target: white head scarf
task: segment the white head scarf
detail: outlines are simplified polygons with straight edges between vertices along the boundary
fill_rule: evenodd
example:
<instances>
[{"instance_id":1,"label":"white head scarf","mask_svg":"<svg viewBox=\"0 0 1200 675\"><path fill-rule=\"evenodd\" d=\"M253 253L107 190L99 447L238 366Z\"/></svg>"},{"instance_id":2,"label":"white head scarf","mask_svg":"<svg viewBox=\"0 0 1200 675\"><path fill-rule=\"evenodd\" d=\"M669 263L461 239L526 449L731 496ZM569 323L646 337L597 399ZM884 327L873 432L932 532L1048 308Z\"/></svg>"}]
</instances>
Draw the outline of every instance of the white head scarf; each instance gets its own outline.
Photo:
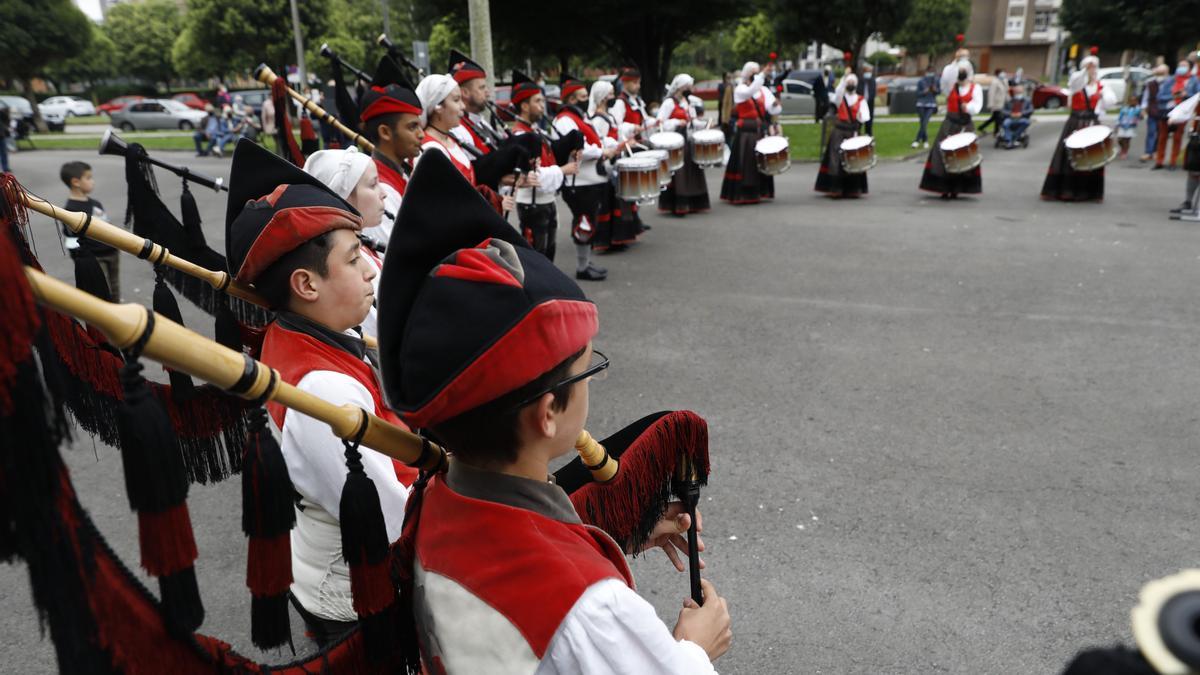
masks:
<instances>
[{"instance_id":1,"label":"white head scarf","mask_svg":"<svg viewBox=\"0 0 1200 675\"><path fill-rule=\"evenodd\" d=\"M353 146L347 149L323 150L311 154L305 162L304 171L315 177L344 199L349 199L367 167L372 163L372 159Z\"/></svg>"},{"instance_id":2,"label":"white head scarf","mask_svg":"<svg viewBox=\"0 0 1200 675\"><path fill-rule=\"evenodd\" d=\"M959 60L957 64L958 70L967 70L967 78L966 82L969 83L973 82L974 74L973 67L969 60L964 58Z\"/></svg>"},{"instance_id":3,"label":"white head scarf","mask_svg":"<svg viewBox=\"0 0 1200 675\"><path fill-rule=\"evenodd\" d=\"M612 95L614 89L612 84L603 80L598 80L592 84L589 95L588 114L590 116L594 115L599 106Z\"/></svg>"},{"instance_id":4,"label":"white head scarf","mask_svg":"<svg viewBox=\"0 0 1200 675\"><path fill-rule=\"evenodd\" d=\"M424 78L417 86L415 91L422 105L422 112L419 118L421 126L427 126L430 113L450 95L459 85L451 76L440 74L433 74Z\"/></svg>"},{"instance_id":5,"label":"white head scarf","mask_svg":"<svg viewBox=\"0 0 1200 675\"><path fill-rule=\"evenodd\" d=\"M1090 55L1083 58L1080 63L1080 69L1083 70L1087 68L1089 64L1094 64L1099 68L1099 59L1094 55Z\"/></svg>"},{"instance_id":6,"label":"white head scarf","mask_svg":"<svg viewBox=\"0 0 1200 675\"><path fill-rule=\"evenodd\" d=\"M668 88L668 95L671 96L684 89L694 85L694 78L686 73L680 73L673 79Z\"/></svg>"},{"instance_id":7,"label":"white head scarf","mask_svg":"<svg viewBox=\"0 0 1200 675\"><path fill-rule=\"evenodd\" d=\"M744 64L741 73L742 78L750 77L760 70L760 66L757 62L749 61Z\"/></svg>"},{"instance_id":8,"label":"white head scarf","mask_svg":"<svg viewBox=\"0 0 1200 675\"><path fill-rule=\"evenodd\" d=\"M856 87L858 83L858 77L853 73L848 73L843 79L843 87L847 87L853 83Z\"/></svg>"}]
</instances>

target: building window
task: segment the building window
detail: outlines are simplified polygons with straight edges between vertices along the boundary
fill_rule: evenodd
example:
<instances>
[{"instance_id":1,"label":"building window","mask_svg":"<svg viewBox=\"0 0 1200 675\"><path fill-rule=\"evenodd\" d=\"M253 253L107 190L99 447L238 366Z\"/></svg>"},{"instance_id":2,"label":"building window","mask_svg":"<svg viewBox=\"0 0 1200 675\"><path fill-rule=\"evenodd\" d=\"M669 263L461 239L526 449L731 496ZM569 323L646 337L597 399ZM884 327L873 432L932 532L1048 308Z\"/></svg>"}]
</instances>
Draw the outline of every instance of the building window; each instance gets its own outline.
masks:
<instances>
[{"instance_id":1,"label":"building window","mask_svg":"<svg viewBox=\"0 0 1200 675\"><path fill-rule=\"evenodd\" d=\"M1052 10L1039 10L1034 13L1033 33L1043 33L1047 32L1056 25L1056 11Z\"/></svg>"}]
</instances>

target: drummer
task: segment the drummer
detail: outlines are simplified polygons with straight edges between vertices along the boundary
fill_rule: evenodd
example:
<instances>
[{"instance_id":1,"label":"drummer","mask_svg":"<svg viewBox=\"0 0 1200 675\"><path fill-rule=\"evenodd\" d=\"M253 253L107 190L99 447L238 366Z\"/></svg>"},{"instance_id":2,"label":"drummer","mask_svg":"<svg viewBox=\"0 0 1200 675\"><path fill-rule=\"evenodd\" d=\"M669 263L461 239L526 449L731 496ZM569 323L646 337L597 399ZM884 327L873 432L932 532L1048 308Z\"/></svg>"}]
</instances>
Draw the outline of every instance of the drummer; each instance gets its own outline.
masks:
<instances>
[{"instance_id":1,"label":"drummer","mask_svg":"<svg viewBox=\"0 0 1200 675\"><path fill-rule=\"evenodd\" d=\"M619 125L615 118L609 113L609 107L614 99L614 86L606 81L596 81L592 86L589 96L588 121L607 147L617 147L620 151L617 156L630 152L630 147L635 141L631 138L621 139L618 129ZM601 238L593 238L593 249L604 251L620 251L635 242L645 229L641 221L636 202L622 199L614 192L612 196L611 233L607 243ZM615 162L610 170L616 171Z\"/></svg>"},{"instance_id":2,"label":"drummer","mask_svg":"<svg viewBox=\"0 0 1200 675\"><path fill-rule=\"evenodd\" d=\"M1111 89L1104 87L1098 77L1098 58L1092 54L1081 60L1080 69L1071 74L1067 85L1071 95L1071 113L1063 128L1062 134L1054 152L1041 193L1042 199L1069 201L1098 201L1103 199L1104 189L1104 167L1091 171L1077 171L1071 166L1065 142L1069 136L1083 128L1097 124L1099 117L1108 107L1116 104L1116 98Z\"/></svg>"},{"instance_id":3,"label":"drummer","mask_svg":"<svg viewBox=\"0 0 1200 675\"><path fill-rule=\"evenodd\" d=\"M944 160L942 144L952 135L969 132L974 135L975 127L972 116L981 110L983 93L973 81L973 66L963 57L957 61L958 70L953 86L948 88L947 113L928 156L919 187L923 190L939 193L942 199L956 198L960 194L977 194L981 192L981 171L979 166L962 173L948 173Z\"/></svg>"},{"instance_id":4,"label":"drummer","mask_svg":"<svg viewBox=\"0 0 1200 675\"><path fill-rule=\"evenodd\" d=\"M693 145L685 140L683 166L675 172L668 187L659 196L658 211L681 217L710 209L710 200L704 171L696 164ZM664 131L680 133L687 137L689 130L707 128L708 124L706 120L697 116L688 101L694 85L694 80L689 74L681 73L675 77L668 88L668 95L663 101L658 112L657 119Z\"/></svg>"},{"instance_id":5,"label":"drummer","mask_svg":"<svg viewBox=\"0 0 1200 675\"><path fill-rule=\"evenodd\" d=\"M855 74L849 73L842 79L835 92L832 102L836 110L836 120L823 153L814 189L836 198L857 197L868 193L867 172L846 173L841 154L842 142L857 136L861 125L870 120L870 111L863 96L858 93L858 80Z\"/></svg>"},{"instance_id":6,"label":"drummer","mask_svg":"<svg viewBox=\"0 0 1200 675\"><path fill-rule=\"evenodd\" d=\"M770 63L760 71L759 64L752 61L746 63L742 69L740 81L734 89L734 117L732 121L734 136L721 190L720 199L735 204L758 204L761 200L774 198L774 180L772 176L762 174L758 169L754 145L767 134L771 115L779 115L782 107L763 81L774 74L774 64Z\"/></svg>"}]
</instances>

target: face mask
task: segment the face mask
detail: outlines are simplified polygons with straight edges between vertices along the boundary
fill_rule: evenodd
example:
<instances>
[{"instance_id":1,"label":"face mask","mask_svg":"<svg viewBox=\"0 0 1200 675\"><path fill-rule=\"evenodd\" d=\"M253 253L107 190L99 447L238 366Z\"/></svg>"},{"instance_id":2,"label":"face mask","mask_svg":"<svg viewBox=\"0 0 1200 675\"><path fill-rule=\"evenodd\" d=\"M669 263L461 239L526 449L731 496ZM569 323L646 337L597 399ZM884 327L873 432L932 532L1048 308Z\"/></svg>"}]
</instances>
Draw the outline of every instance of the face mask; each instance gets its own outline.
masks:
<instances>
[{"instance_id":1,"label":"face mask","mask_svg":"<svg viewBox=\"0 0 1200 675\"><path fill-rule=\"evenodd\" d=\"M848 85L845 90L846 92L851 94L855 93L856 89L856 85Z\"/></svg>"},{"instance_id":2,"label":"face mask","mask_svg":"<svg viewBox=\"0 0 1200 675\"><path fill-rule=\"evenodd\" d=\"M960 71L958 75L958 81L962 82L966 80L967 78L967 73L964 71Z\"/></svg>"},{"instance_id":3,"label":"face mask","mask_svg":"<svg viewBox=\"0 0 1200 675\"><path fill-rule=\"evenodd\" d=\"M1179 66L1181 67L1178 67L1176 71L1175 70L1176 75L1186 75L1188 72L1188 68L1183 66Z\"/></svg>"},{"instance_id":4,"label":"face mask","mask_svg":"<svg viewBox=\"0 0 1200 675\"><path fill-rule=\"evenodd\" d=\"M864 79L871 79L873 75L872 73L868 72L863 74Z\"/></svg>"}]
</instances>

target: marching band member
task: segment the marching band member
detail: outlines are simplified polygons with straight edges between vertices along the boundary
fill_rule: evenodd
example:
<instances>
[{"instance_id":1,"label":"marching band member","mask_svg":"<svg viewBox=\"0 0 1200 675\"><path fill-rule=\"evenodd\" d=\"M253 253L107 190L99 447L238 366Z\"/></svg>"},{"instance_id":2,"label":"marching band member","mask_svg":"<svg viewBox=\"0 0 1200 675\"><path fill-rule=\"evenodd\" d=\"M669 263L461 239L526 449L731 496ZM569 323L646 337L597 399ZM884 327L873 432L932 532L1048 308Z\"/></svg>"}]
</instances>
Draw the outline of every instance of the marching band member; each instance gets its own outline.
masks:
<instances>
[{"instance_id":1,"label":"marching band member","mask_svg":"<svg viewBox=\"0 0 1200 675\"><path fill-rule=\"evenodd\" d=\"M619 125L618 133L622 140L629 138L638 138L652 126L656 123L656 119L648 115L644 101L640 96L641 78L640 73L636 68L628 67L622 69L619 77L622 86L622 90L610 108L609 112Z\"/></svg>"},{"instance_id":2,"label":"marching band member","mask_svg":"<svg viewBox=\"0 0 1200 675\"><path fill-rule=\"evenodd\" d=\"M622 250L630 244L635 242L644 229L639 216L636 203L622 199L616 193L612 181L609 181L609 190L612 194L611 232L607 244L601 239L593 238L593 248L601 250ZM608 112L609 105L613 97L613 85L604 81L598 81L593 84L589 97L588 112L588 121L602 140L606 148L617 147L618 153L626 150L634 142L633 138L620 139L617 122ZM608 170L616 172L615 166L610 166Z\"/></svg>"},{"instance_id":3,"label":"marching band member","mask_svg":"<svg viewBox=\"0 0 1200 675\"><path fill-rule=\"evenodd\" d=\"M541 153L536 172L531 175L527 174L517 181L515 196L517 213L522 234L532 247L553 261L556 251L557 218L556 197L567 176L574 176L578 171L578 164L573 161L558 167L549 140L538 124L545 115L546 101L542 88L522 73L514 70L511 101L517 115L513 128L513 135L537 134L541 141Z\"/></svg>"},{"instance_id":4,"label":"marching band member","mask_svg":"<svg viewBox=\"0 0 1200 675\"><path fill-rule=\"evenodd\" d=\"M1187 173L1185 185L1185 198L1179 207L1170 210L1170 218L1174 220L1185 220L1194 221L1199 220L1200 203L1197 193L1200 188L1200 165L1195 164L1198 158L1194 156L1189 144L1189 151L1185 153L1184 168ZM1196 93L1171 109L1167 117L1167 123L1172 126L1178 126L1182 128L1192 127L1190 134L1196 132L1197 107L1200 102L1200 93Z\"/></svg>"},{"instance_id":5,"label":"marching band member","mask_svg":"<svg viewBox=\"0 0 1200 675\"><path fill-rule=\"evenodd\" d=\"M968 49L961 48L955 51L954 59L944 67L941 74L940 83L942 92L950 92L953 87L957 84L959 71L963 68L973 68L970 64L970 53Z\"/></svg>"},{"instance_id":6,"label":"marching band member","mask_svg":"<svg viewBox=\"0 0 1200 675\"><path fill-rule=\"evenodd\" d=\"M501 124L491 116L488 106L490 91L486 78L486 73L481 66L453 48L450 53L450 63L449 72L454 81L460 86L465 113L460 124L449 129L462 146L478 156L488 154L498 148L500 143L508 135Z\"/></svg>"},{"instance_id":7,"label":"marching band member","mask_svg":"<svg viewBox=\"0 0 1200 675\"><path fill-rule=\"evenodd\" d=\"M1110 89L1104 87L1097 76L1098 58L1090 55L1081 60L1081 69L1073 72L1068 80L1068 87L1071 93L1071 112L1056 146L1041 192L1042 198L1069 201L1102 200L1104 191L1104 167L1091 171L1076 171L1069 162L1065 141L1071 134L1082 128L1094 125L1109 106L1116 104L1116 98Z\"/></svg>"},{"instance_id":8,"label":"marching band member","mask_svg":"<svg viewBox=\"0 0 1200 675\"><path fill-rule=\"evenodd\" d=\"M981 192L981 172L978 166L968 172L952 174L947 172L940 144L949 136L963 132L971 132L975 129L972 116L981 110L983 94L972 80L973 68L965 58L956 61L957 73L955 81L948 91L946 116L930 150L920 184L920 189L939 193L943 199L956 197L960 194L975 194Z\"/></svg>"},{"instance_id":9,"label":"marching band member","mask_svg":"<svg viewBox=\"0 0 1200 675\"><path fill-rule=\"evenodd\" d=\"M761 71L757 62L746 62L741 73L741 80L734 90L734 125L735 134L721 190L721 199L734 204L755 204L774 197L774 177L759 173L755 152L755 145L767 132L770 122L770 116L781 113L781 106L763 81L774 73L774 64L769 64Z\"/></svg>"},{"instance_id":10,"label":"marching band member","mask_svg":"<svg viewBox=\"0 0 1200 675\"><path fill-rule=\"evenodd\" d=\"M864 96L858 93L858 78L852 73L848 73L839 84L832 100L836 113L836 119L824 150L814 190L829 194L834 197L857 197L868 193L867 173L846 173L840 153L841 145L846 139L857 136L861 125L871 119L871 113Z\"/></svg>"},{"instance_id":11,"label":"marching band member","mask_svg":"<svg viewBox=\"0 0 1200 675\"><path fill-rule=\"evenodd\" d=\"M672 177L670 184L659 196L658 211L670 213L681 217L691 213L710 210L710 200L704 171L695 163L693 145L685 140L684 153L684 164ZM682 133L686 139L690 129L706 128L708 124L704 118L697 117L689 99L695 81L690 75L681 73L675 77L668 88L668 94L659 108L657 119L663 130Z\"/></svg>"},{"instance_id":12,"label":"marching band member","mask_svg":"<svg viewBox=\"0 0 1200 675\"><path fill-rule=\"evenodd\" d=\"M242 141L235 152L231 172L227 249L229 264L237 281L253 285L277 314L266 330L260 360L277 371L282 380L332 403L358 406L396 424L402 423L386 405L367 350L358 329L373 304L375 269L364 260L358 235L363 222L354 208L317 179L252 143ZM291 535L293 583L291 589L307 627L320 646L342 636L357 620L339 524L340 496L347 476L343 443L323 421L269 402L268 411L281 436L280 445L296 495L296 523ZM389 541L399 538L409 485L416 478L416 471L364 446L361 450L363 468L377 488Z\"/></svg>"},{"instance_id":13,"label":"marching band member","mask_svg":"<svg viewBox=\"0 0 1200 675\"><path fill-rule=\"evenodd\" d=\"M407 167L420 155L424 133L420 118L422 109L419 98L411 88L389 83L386 87L374 86L363 95L360 118L364 135L375 145L372 157L385 196L385 214L377 226L367 225L362 234L386 246L393 226L392 217L385 215L397 213L407 185Z\"/></svg>"},{"instance_id":14,"label":"marching band member","mask_svg":"<svg viewBox=\"0 0 1200 675\"><path fill-rule=\"evenodd\" d=\"M576 280L601 281L607 277L607 270L596 266L591 261L592 239L606 242L611 235L611 186L606 175L599 174L600 163L618 154L615 141L608 148L595 130L586 120L586 113L581 107L589 98L587 89L583 82L564 72L561 87L562 106L553 123L556 131L565 135L576 129L584 136L584 145L579 154L579 170L563 190L563 197L572 213L572 237L576 250Z\"/></svg>"}]
</instances>

